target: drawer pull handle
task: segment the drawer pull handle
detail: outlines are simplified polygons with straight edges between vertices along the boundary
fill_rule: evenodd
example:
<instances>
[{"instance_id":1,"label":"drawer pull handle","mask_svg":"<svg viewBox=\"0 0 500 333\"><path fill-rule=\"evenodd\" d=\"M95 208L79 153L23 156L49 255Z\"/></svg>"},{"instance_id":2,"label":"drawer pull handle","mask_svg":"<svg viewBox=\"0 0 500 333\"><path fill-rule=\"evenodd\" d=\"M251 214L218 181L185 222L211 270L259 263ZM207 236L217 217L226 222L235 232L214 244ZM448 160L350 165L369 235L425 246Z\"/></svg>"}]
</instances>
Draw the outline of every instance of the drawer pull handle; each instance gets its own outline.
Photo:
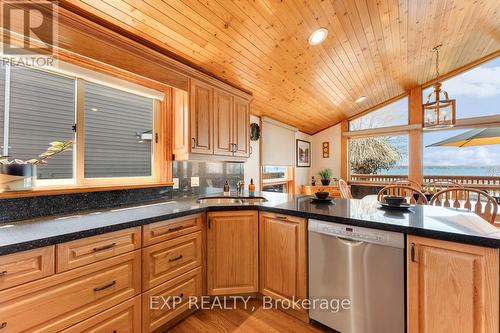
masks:
<instances>
[{"instance_id":1,"label":"drawer pull handle","mask_svg":"<svg viewBox=\"0 0 500 333\"><path fill-rule=\"evenodd\" d=\"M183 228L182 224L181 226L179 226L171 228L168 229L169 232L174 232L182 229Z\"/></svg>"},{"instance_id":2,"label":"drawer pull handle","mask_svg":"<svg viewBox=\"0 0 500 333\"><path fill-rule=\"evenodd\" d=\"M96 292L104 290L109 288L115 285L116 284L116 280L115 280L110 283L104 286L100 287L98 287L94 288L95 293Z\"/></svg>"},{"instance_id":3,"label":"drawer pull handle","mask_svg":"<svg viewBox=\"0 0 500 333\"><path fill-rule=\"evenodd\" d=\"M5 270L0 272L0 277L2 277L6 275L7 275L8 271Z\"/></svg>"},{"instance_id":4,"label":"drawer pull handle","mask_svg":"<svg viewBox=\"0 0 500 333\"><path fill-rule=\"evenodd\" d=\"M182 254L177 257L170 259L169 258L169 262L171 262L179 260L183 258L183 255Z\"/></svg>"},{"instance_id":5,"label":"drawer pull handle","mask_svg":"<svg viewBox=\"0 0 500 333\"><path fill-rule=\"evenodd\" d=\"M276 219L285 220L289 219L286 217L288 216L284 216L276 215Z\"/></svg>"},{"instance_id":6,"label":"drawer pull handle","mask_svg":"<svg viewBox=\"0 0 500 333\"><path fill-rule=\"evenodd\" d=\"M97 252L105 250L110 249L116 246L116 243L111 243L113 244L104 245L106 246L96 247L92 249L94 250L92 251Z\"/></svg>"},{"instance_id":7,"label":"drawer pull handle","mask_svg":"<svg viewBox=\"0 0 500 333\"><path fill-rule=\"evenodd\" d=\"M7 326L7 322L1 322L0 325L0 329L2 329L6 327Z\"/></svg>"}]
</instances>

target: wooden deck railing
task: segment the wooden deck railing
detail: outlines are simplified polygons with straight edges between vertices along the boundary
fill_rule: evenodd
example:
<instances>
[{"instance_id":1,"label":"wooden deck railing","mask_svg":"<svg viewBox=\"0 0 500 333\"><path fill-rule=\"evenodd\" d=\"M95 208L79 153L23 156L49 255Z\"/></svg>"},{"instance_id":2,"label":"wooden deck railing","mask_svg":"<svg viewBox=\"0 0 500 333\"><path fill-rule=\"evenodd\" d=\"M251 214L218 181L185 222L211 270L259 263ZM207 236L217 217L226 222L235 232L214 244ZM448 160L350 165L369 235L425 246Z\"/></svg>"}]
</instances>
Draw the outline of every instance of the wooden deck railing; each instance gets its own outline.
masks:
<instances>
[{"instance_id":1,"label":"wooden deck railing","mask_svg":"<svg viewBox=\"0 0 500 333\"><path fill-rule=\"evenodd\" d=\"M423 183L425 185L435 182L439 182L450 181L458 183L466 187L470 187L485 190L489 190L500 191L500 177L496 176L453 176L432 175L428 176L424 176ZM393 181L407 179L408 177L404 175L382 175L360 174L352 174L350 184L371 185L386 185Z\"/></svg>"}]
</instances>

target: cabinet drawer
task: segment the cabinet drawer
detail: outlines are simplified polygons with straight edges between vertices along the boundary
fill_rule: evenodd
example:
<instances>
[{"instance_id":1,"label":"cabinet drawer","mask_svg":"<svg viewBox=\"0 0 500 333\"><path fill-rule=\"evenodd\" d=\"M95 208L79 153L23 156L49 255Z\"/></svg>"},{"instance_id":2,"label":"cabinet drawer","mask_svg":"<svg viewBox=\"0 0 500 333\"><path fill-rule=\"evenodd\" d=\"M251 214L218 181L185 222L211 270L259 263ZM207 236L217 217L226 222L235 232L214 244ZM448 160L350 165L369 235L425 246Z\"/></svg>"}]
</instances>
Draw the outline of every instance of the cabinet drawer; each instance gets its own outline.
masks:
<instances>
[{"instance_id":1,"label":"cabinet drawer","mask_svg":"<svg viewBox=\"0 0 500 333\"><path fill-rule=\"evenodd\" d=\"M131 333L141 333L141 296L136 296L136 297L120 304L93 317L75 325L65 330L61 331L61 333Z\"/></svg>"},{"instance_id":2,"label":"cabinet drawer","mask_svg":"<svg viewBox=\"0 0 500 333\"><path fill-rule=\"evenodd\" d=\"M179 236L184 235L201 230L202 218L203 214L192 215L163 221L143 226L143 244L146 246L168 240Z\"/></svg>"},{"instance_id":3,"label":"cabinet drawer","mask_svg":"<svg viewBox=\"0 0 500 333\"><path fill-rule=\"evenodd\" d=\"M140 293L141 281L140 251L135 251L90 265L19 286L0 292L0 324L5 323L1 333L15 333L28 332L32 333L55 332L70 326L97 314Z\"/></svg>"},{"instance_id":4,"label":"cabinet drawer","mask_svg":"<svg viewBox=\"0 0 500 333\"><path fill-rule=\"evenodd\" d=\"M79 267L128 252L132 251L141 247L141 230L139 226L135 228L127 229L73 241L57 245L56 249L57 253L57 267L56 269L58 273Z\"/></svg>"},{"instance_id":5,"label":"cabinet drawer","mask_svg":"<svg viewBox=\"0 0 500 333\"><path fill-rule=\"evenodd\" d=\"M0 256L0 290L5 289L36 280L54 274L54 262L55 258L54 253L54 246L48 246L50 247L41 248L12 254L3 256Z\"/></svg>"},{"instance_id":6,"label":"cabinet drawer","mask_svg":"<svg viewBox=\"0 0 500 333\"><path fill-rule=\"evenodd\" d=\"M201 231L183 236L144 248L142 253L143 257L143 290L149 289L201 265Z\"/></svg>"},{"instance_id":7,"label":"cabinet drawer","mask_svg":"<svg viewBox=\"0 0 500 333\"><path fill-rule=\"evenodd\" d=\"M189 310L189 296L201 296L202 290L202 275L201 266L193 270L148 291L143 294L142 299L142 304L143 314L142 318L143 328L143 333L151 332L167 324L185 312ZM170 306L165 306L163 300L169 300L169 297L180 297L181 301L174 308L169 301Z\"/></svg>"}]
</instances>

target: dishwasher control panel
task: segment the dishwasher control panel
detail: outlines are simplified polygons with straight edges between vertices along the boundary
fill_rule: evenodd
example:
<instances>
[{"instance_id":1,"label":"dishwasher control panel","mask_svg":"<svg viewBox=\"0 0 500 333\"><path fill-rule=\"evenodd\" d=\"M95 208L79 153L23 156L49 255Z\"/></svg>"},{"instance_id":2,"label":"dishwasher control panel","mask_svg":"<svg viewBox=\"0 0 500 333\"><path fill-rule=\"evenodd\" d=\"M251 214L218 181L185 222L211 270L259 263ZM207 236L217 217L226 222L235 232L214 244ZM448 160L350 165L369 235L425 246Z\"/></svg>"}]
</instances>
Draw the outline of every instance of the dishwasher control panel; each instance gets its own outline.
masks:
<instances>
[{"instance_id":1,"label":"dishwasher control panel","mask_svg":"<svg viewBox=\"0 0 500 333\"><path fill-rule=\"evenodd\" d=\"M402 233L378 230L370 228L353 226L311 219L309 221L308 228L309 232L315 232L328 235L335 237L345 238L350 240L354 240L363 242L372 243L393 247L404 248L404 237Z\"/></svg>"}]
</instances>

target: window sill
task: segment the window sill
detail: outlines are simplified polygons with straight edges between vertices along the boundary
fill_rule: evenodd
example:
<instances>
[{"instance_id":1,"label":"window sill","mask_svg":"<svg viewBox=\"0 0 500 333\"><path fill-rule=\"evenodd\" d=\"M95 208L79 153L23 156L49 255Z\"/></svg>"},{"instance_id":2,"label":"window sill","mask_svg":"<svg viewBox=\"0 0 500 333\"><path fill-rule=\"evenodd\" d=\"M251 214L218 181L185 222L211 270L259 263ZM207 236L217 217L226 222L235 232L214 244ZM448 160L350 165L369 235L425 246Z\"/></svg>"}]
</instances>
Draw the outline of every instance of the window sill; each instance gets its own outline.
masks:
<instances>
[{"instance_id":1,"label":"window sill","mask_svg":"<svg viewBox=\"0 0 500 333\"><path fill-rule=\"evenodd\" d=\"M85 185L87 186L67 185L47 186L35 188L31 190L24 191L0 192L0 199L13 198L37 196L41 196L76 193L121 190L129 189L148 188L166 186L172 186L173 182L166 182L164 183L136 184L134 185L97 185L93 186Z\"/></svg>"}]
</instances>

